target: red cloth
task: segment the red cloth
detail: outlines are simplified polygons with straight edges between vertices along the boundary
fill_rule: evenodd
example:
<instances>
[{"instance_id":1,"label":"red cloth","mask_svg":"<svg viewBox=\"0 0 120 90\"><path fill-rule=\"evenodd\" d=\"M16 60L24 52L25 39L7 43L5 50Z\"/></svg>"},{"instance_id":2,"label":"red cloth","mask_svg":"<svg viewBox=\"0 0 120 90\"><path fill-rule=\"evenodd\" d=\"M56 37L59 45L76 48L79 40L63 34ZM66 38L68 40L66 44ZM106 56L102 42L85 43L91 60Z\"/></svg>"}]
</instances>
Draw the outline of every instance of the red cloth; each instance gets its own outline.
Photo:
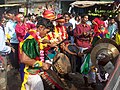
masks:
<instances>
[{"instance_id":1,"label":"red cloth","mask_svg":"<svg viewBox=\"0 0 120 90\"><path fill-rule=\"evenodd\" d=\"M89 38L87 38L81 34L86 33L89 31L91 31L91 27L89 25L85 24L80 24L78 25L77 25L74 31L75 42L77 46L81 47L86 48L91 46L90 41L91 40L86 40ZM80 37L79 38L79 36L80 36Z\"/></svg>"},{"instance_id":2,"label":"red cloth","mask_svg":"<svg viewBox=\"0 0 120 90\"><path fill-rule=\"evenodd\" d=\"M53 12L49 10L45 10L43 13L43 17L51 20L55 19L55 16Z\"/></svg>"},{"instance_id":3,"label":"red cloth","mask_svg":"<svg viewBox=\"0 0 120 90\"><path fill-rule=\"evenodd\" d=\"M19 41L20 42L24 40L24 37L28 30L33 29L31 28L35 28L35 24L25 23L18 23L15 28L16 33L17 37L17 38Z\"/></svg>"},{"instance_id":4,"label":"red cloth","mask_svg":"<svg viewBox=\"0 0 120 90\"><path fill-rule=\"evenodd\" d=\"M93 21L98 24L96 25L94 25L94 32L98 32L98 30L101 24L102 25L105 27L105 25L104 21L100 20L99 18L95 18Z\"/></svg>"}]
</instances>

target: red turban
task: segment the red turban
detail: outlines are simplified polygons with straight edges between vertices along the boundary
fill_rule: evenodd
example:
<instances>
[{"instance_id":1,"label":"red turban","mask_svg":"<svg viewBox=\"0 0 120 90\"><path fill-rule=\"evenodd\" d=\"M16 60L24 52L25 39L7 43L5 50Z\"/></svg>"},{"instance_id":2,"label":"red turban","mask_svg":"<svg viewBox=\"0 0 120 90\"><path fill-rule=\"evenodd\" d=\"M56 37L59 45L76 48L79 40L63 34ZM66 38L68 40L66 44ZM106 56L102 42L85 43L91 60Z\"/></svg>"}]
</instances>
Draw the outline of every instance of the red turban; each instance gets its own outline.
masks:
<instances>
[{"instance_id":1,"label":"red turban","mask_svg":"<svg viewBox=\"0 0 120 90\"><path fill-rule=\"evenodd\" d=\"M43 13L43 17L46 18L50 20L54 20L55 18L55 16L53 12L48 10L45 10Z\"/></svg>"}]
</instances>

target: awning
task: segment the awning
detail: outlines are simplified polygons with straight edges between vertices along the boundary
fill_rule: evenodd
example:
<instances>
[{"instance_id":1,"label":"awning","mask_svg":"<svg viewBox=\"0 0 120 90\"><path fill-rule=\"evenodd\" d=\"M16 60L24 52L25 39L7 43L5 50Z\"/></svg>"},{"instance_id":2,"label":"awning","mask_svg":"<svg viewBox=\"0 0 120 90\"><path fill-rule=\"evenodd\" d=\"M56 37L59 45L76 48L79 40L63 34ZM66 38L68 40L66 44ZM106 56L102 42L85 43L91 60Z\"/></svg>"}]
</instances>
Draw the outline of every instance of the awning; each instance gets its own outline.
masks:
<instances>
[{"instance_id":1,"label":"awning","mask_svg":"<svg viewBox=\"0 0 120 90\"><path fill-rule=\"evenodd\" d=\"M17 6L21 6L23 4L3 4L1 5L0 6L1 7L10 7Z\"/></svg>"},{"instance_id":2,"label":"awning","mask_svg":"<svg viewBox=\"0 0 120 90\"><path fill-rule=\"evenodd\" d=\"M100 5L104 4L102 5L106 4L110 4L114 2L115 1L76 1L70 4L72 6L83 8L92 6L96 4Z\"/></svg>"}]
</instances>

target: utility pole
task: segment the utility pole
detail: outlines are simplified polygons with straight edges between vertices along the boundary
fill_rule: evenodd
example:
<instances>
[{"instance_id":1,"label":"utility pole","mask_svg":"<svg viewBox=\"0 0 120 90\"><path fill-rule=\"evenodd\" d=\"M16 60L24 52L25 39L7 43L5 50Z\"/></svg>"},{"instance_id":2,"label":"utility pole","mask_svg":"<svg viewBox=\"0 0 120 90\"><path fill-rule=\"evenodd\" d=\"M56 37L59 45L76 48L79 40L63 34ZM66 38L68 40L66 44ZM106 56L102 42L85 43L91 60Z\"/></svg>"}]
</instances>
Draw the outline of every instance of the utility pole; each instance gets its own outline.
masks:
<instances>
[{"instance_id":1,"label":"utility pole","mask_svg":"<svg viewBox=\"0 0 120 90\"><path fill-rule=\"evenodd\" d=\"M26 5L25 3L26 11L26 15L28 15L28 8L29 0L26 0Z\"/></svg>"}]
</instances>

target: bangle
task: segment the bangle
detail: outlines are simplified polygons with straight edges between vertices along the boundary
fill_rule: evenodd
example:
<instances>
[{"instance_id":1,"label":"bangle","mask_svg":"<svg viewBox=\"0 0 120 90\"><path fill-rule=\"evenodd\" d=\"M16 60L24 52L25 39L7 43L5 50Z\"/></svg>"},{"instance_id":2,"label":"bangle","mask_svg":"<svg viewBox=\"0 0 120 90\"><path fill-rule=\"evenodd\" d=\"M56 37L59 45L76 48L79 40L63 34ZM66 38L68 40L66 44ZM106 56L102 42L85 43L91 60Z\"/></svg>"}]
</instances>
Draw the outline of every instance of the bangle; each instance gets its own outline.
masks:
<instances>
[{"instance_id":1,"label":"bangle","mask_svg":"<svg viewBox=\"0 0 120 90\"><path fill-rule=\"evenodd\" d=\"M42 67L43 66L43 62L41 61L36 61L33 65L33 67Z\"/></svg>"}]
</instances>

